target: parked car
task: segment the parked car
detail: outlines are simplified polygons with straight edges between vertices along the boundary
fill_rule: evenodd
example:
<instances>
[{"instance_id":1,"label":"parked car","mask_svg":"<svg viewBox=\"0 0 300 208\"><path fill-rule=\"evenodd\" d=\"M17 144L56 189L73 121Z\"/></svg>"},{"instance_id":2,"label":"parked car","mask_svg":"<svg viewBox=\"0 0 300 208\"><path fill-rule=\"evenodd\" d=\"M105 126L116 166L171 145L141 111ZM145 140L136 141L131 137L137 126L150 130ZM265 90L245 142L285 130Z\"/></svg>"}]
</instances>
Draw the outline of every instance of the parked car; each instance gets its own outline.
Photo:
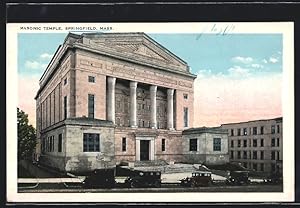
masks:
<instances>
[{"instance_id":1,"label":"parked car","mask_svg":"<svg viewBox=\"0 0 300 208\"><path fill-rule=\"evenodd\" d=\"M154 187L158 188L161 187L161 172L159 171L139 171L137 174L130 176L125 180L125 186L128 187L134 188L141 187Z\"/></svg>"},{"instance_id":2,"label":"parked car","mask_svg":"<svg viewBox=\"0 0 300 208\"><path fill-rule=\"evenodd\" d=\"M282 177L282 173L278 171L273 172L271 173L266 181L266 182L274 184L277 184L282 183L283 179Z\"/></svg>"},{"instance_id":3,"label":"parked car","mask_svg":"<svg viewBox=\"0 0 300 208\"><path fill-rule=\"evenodd\" d=\"M249 172L247 171L231 171L228 178L227 183L228 184L237 185L248 184L250 183L249 176Z\"/></svg>"},{"instance_id":4,"label":"parked car","mask_svg":"<svg viewBox=\"0 0 300 208\"><path fill-rule=\"evenodd\" d=\"M116 184L115 179L115 169L97 169L87 176L83 182L83 187L88 188L111 188L115 187Z\"/></svg>"},{"instance_id":5,"label":"parked car","mask_svg":"<svg viewBox=\"0 0 300 208\"><path fill-rule=\"evenodd\" d=\"M192 177L187 177L183 179L180 180L182 186L192 187L205 186L210 186L212 183L213 182L211 176L211 172L205 171L197 171L199 172L194 172L192 173Z\"/></svg>"}]
</instances>

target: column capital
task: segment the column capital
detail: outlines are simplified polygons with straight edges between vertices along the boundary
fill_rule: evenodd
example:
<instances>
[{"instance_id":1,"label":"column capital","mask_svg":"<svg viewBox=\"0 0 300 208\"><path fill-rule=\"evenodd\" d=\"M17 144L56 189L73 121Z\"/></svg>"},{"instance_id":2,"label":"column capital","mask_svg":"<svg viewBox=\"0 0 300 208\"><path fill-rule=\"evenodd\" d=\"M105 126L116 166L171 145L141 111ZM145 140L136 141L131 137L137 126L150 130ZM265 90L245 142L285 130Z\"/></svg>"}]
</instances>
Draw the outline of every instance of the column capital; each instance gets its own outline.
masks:
<instances>
[{"instance_id":1,"label":"column capital","mask_svg":"<svg viewBox=\"0 0 300 208\"><path fill-rule=\"evenodd\" d=\"M114 77L107 77L107 79L108 83L113 84L115 84L116 80L116 78Z\"/></svg>"},{"instance_id":2,"label":"column capital","mask_svg":"<svg viewBox=\"0 0 300 208\"><path fill-rule=\"evenodd\" d=\"M134 81L130 81L130 88L136 88L138 83L139 82Z\"/></svg>"},{"instance_id":3,"label":"column capital","mask_svg":"<svg viewBox=\"0 0 300 208\"><path fill-rule=\"evenodd\" d=\"M167 92L168 96L172 96L174 93L174 89L168 89Z\"/></svg>"},{"instance_id":4,"label":"column capital","mask_svg":"<svg viewBox=\"0 0 300 208\"><path fill-rule=\"evenodd\" d=\"M150 91L155 91L156 93L157 89L157 86L155 85L151 85L150 87Z\"/></svg>"}]
</instances>

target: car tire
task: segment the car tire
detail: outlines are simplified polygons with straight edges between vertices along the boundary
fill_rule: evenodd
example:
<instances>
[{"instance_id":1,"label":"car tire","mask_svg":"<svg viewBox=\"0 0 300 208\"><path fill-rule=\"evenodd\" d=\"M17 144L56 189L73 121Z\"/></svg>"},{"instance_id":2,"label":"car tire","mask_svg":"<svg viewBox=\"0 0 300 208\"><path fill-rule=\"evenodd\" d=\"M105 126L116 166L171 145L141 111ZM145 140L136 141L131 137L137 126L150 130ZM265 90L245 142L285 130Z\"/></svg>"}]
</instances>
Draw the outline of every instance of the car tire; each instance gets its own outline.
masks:
<instances>
[{"instance_id":1,"label":"car tire","mask_svg":"<svg viewBox=\"0 0 300 208\"><path fill-rule=\"evenodd\" d=\"M154 184L155 189L156 188L160 188L161 187L161 183L159 181L155 181Z\"/></svg>"}]
</instances>

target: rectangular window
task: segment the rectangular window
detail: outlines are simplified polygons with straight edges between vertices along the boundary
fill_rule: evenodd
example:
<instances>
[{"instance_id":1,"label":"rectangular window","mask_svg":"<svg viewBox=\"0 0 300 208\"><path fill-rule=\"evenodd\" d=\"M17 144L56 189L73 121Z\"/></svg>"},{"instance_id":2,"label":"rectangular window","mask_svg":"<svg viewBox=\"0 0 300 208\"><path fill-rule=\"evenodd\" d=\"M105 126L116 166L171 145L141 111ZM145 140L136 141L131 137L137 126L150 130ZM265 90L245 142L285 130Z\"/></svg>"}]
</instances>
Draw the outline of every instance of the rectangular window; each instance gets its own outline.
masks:
<instances>
[{"instance_id":1,"label":"rectangular window","mask_svg":"<svg viewBox=\"0 0 300 208\"><path fill-rule=\"evenodd\" d=\"M263 160L264 160L264 151L260 151L260 159Z\"/></svg>"},{"instance_id":2,"label":"rectangular window","mask_svg":"<svg viewBox=\"0 0 300 208\"><path fill-rule=\"evenodd\" d=\"M241 147L241 140L238 140L238 145L236 146Z\"/></svg>"},{"instance_id":3,"label":"rectangular window","mask_svg":"<svg viewBox=\"0 0 300 208\"><path fill-rule=\"evenodd\" d=\"M275 125L272 125L271 128L271 134L275 134Z\"/></svg>"},{"instance_id":4,"label":"rectangular window","mask_svg":"<svg viewBox=\"0 0 300 208\"><path fill-rule=\"evenodd\" d=\"M93 76L88 76L88 82L95 83L95 77Z\"/></svg>"},{"instance_id":5,"label":"rectangular window","mask_svg":"<svg viewBox=\"0 0 300 208\"><path fill-rule=\"evenodd\" d=\"M275 172L275 168L276 170L275 165L276 164L271 164L271 171L274 172Z\"/></svg>"},{"instance_id":6,"label":"rectangular window","mask_svg":"<svg viewBox=\"0 0 300 208\"><path fill-rule=\"evenodd\" d=\"M264 139L261 139L260 142L260 146L263 147L264 147Z\"/></svg>"},{"instance_id":7,"label":"rectangular window","mask_svg":"<svg viewBox=\"0 0 300 208\"><path fill-rule=\"evenodd\" d=\"M234 129L231 129L231 136L234 136Z\"/></svg>"},{"instance_id":8,"label":"rectangular window","mask_svg":"<svg viewBox=\"0 0 300 208\"><path fill-rule=\"evenodd\" d=\"M254 171L257 171L257 164L255 163L253 163L253 167Z\"/></svg>"},{"instance_id":9,"label":"rectangular window","mask_svg":"<svg viewBox=\"0 0 300 208\"><path fill-rule=\"evenodd\" d=\"M253 127L253 135L257 135L257 127Z\"/></svg>"},{"instance_id":10,"label":"rectangular window","mask_svg":"<svg viewBox=\"0 0 300 208\"><path fill-rule=\"evenodd\" d=\"M280 153L281 152L277 151L277 160L280 160Z\"/></svg>"},{"instance_id":11,"label":"rectangular window","mask_svg":"<svg viewBox=\"0 0 300 208\"><path fill-rule=\"evenodd\" d=\"M126 137L123 137L122 140L122 151L125 152L126 150Z\"/></svg>"},{"instance_id":12,"label":"rectangular window","mask_svg":"<svg viewBox=\"0 0 300 208\"><path fill-rule=\"evenodd\" d=\"M188 127L188 108L186 107L184 107L184 127Z\"/></svg>"},{"instance_id":13,"label":"rectangular window","mask_svg":"<svg viewBox=\"0 0 300 208\"><path fill-rule=\"evenodd\" d=\"M221 138L214 138L213 143L213 150L216 151L221 151Z\"/></svg>"},{"instance_id":14,"label":"rectangular window","mask_svg":"<svg viewBox=\"0 0 300 208\"><path fill-rule=\"evenodd\" d=\"M275 155L275 151L272 151L271 154L271 160L276 160Z\"/></svg>"},{"instance_id":15,"label":"rectangular window","mask_svg":"<svg viewBox=\"0 0 300 208\"><path fill-rule=\"evenodd\" d=\"M68 84L67 83L67 78L65 78L64 81L64 85Z\"/></svg>"},{"instance_id":16,"label":"rectangular window","mask_svg":"<svg viewBox=\"0 0 300 208\"><path fill-rule=\"evenodd\" d=\"M161 144L162 146L161 147L162 151L165 151L165 139L162 139L162 143Z\"/></svg>"},{"instance_id":17,"label":"rectangular window","mask_svg":"<svg viewBox=\"0 0 300 208\"><path fill-rule=\"evenodd\" d=\"M86 152L98 152L100 151L99 134L91 133L84 133L83 136L83 151Z\"/></svg>"},{"instance_id":18,"label":"rectangular window","mask_svg":"<svg viewBox=\"0 0 300 208\"><path fill-rule=\"evenodd\" d=\"M68 118L67 117L67 96L64 96L64 119Z\"/></svg>"},{"instance_id":19,"label":"rectangular window","mask_svg":"<svg viewBox=\"0 0 300 208\"><path fill-rule=\"evenodd\" d=\"M260 170L263 171L264 171L264 164L262 162L260 165Z\"/></svg>"},{"instance_id":20,"label":"rectangular window","mask_svg":"<svg viewBox=\"0 0 300 208\"><path fill-rule=\"evenodd\" d=\"M241 159L241 151L237 151L237 159Z\"/></svg>"},{"instance_id":21,"label":"rectangular window","mask_svg":"<svg viewBox=\"0 0 300 208\"><path fill-rule=\"evenodd\" d=\"M281 126L277 125L277 133L280 133L280 127Z\"/></svg>"},{"instance_id":22,"label":"rectangular window","mask_svg":"<svg viewBox=\"0 0 300 208\"><path fill-rule=\"evenodd\" d=\"M247 159L247 151L243 151L243 159Z\"/></svg>"},{"instance_id":23,"label":"rectangular window","mask_svg":"<svg viewBox=\"0 0 300 208\"><path fill-rule=\"evenodd\" d=\"M58 152L62 152L62 134L59 134L58 141Z\"/></svg>"},{"instance_id":24,"label":"rectangular window","mask_svg":"<svg viewBox=\"0 0 300 208\"><path fill-rule=\"evenodd\" d=\"M190 151L197 151L197 139L190 139Z\"/></svg>"},{"instance_id":25,"label":"rectangular window","mask_svg":"<svg viewBox=\"0 0 300 208\"><path fill-rule=\"evenodd\" d=\"M271 146L274 147L275 147L275 138L272 138L271 141Z\"/></svg>"},{"instance_id":26,"label":"rectangular window","mask_svg":"<svg viewBox=\"0 0 300 208\"><path fill-rule=\"evenodd\" d=\"M243 135L247 135L247 128L243 128Z\"/></svg>"},{"instance_id":27,"label":"rectangular window","mask_svg":"<svg viewBox=\"0 0 300 208\"><path fill-rule=\"evenodd\" d=\"M245 140L247 139L243 140L243 146L246 147L247 147L247 140Z\"/></svg>"},{"instance_id":28,"label":"rectangular window","mask_svg":"<svg viewBox=\"0 0 300 208\"><path fill-rule=\"evenodd\" d=\"M255 159L256 161L257 157L257 151L253 151L253 159Z\"/></svg>"},{"instance_id":29,"label":"rectangular window","mask_svg":"<svg viewBox=\"0 0 300 208\"><path fill-rule=\"evenodd\" d=\"M234 142L235 141L231 140L231 147L234 147Z\"/></svg>"},{"instance_id":30,"label":"rectangular window","mask_svg":"<svg viewBox=\"0 0 300 208\"><path fill-rule=\"evenodd\" d=\"M280 145L280 141L278 137L277 139L277 145L279 148Z\"/></svg>"},{"instance_id":31,"label":"rectangular window","mask_svg":"<svg viewBox=\"0 0 300 208\"><path fill-rule=\"evenodd\" d=\"M94 118L94 95L92 94L88 94L88 117L90 118Z\"/></svg>"},{"instance_id":32,"label":"rectangular window","mask_svg":"<svg viewBox=\"0 0 300 208\"><path fill-rule=\"evenodd\" d=\"M233 159L234 159L234 151L231 151L230 158Z\"/></svg>"},{"instance_id":33,"label":"rectangular window","mask_svg":"<svg viewBox=\"0 0 300 208\"><path fill-rule=\"evenodd\" d=\"M253 147L257 147L257 139L253 139Z\"/></svg>"},{"instance_id":34,"label":"rectangular window","mask_svg":"<svg viewBox=\"0 0 300 208\"><path fill-rule=\"evenodd\" d=\"M241 129L238 129L238 131L237 135L240 136L241 134Z\"/></svg>"},{"instance_id":35,"label":"rectangular window","mask_svg":"<svg viewBox=\"0 0 300 208\"><path fill-rule=\"evenodd\" d=\"M184 99L188 99L188 94L183 94Z\"/></svg>"},{"instance_id":36,"label":"rectangular window","mask_svg":"<svg viewBox=\"0 0 300 208\"><path fill-rule=\"evenodd\" d=\"M260 134L264 134L264 126L261 126L260 129Z\"/></svg>"}]
</instances>

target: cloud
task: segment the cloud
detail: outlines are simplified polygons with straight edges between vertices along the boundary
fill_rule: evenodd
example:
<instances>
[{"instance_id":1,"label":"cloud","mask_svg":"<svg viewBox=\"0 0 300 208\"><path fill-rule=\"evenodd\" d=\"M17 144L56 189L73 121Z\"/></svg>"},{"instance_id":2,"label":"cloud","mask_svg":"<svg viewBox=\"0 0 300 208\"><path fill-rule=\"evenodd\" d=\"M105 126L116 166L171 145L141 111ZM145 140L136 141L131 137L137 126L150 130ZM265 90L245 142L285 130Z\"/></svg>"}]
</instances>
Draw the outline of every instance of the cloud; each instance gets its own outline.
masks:
<instances>
[{"instance_id":1,"label":"cloud","mask_svg":"<svg viewBox=\"0 0 300 208\"><path fill-rule=\"evenodd\" d=\"M265 59L263 59L262 62L266 64L269 62Z\"/></svg>"},{"instance_id":2,"label":"cloud","mask_svg":"<svg viewBox=\"0 0 300 208\"><path fill-rule=\"evenodd\" d=\"M273 63L277 63L278 61L278 59L273 57L270 57L269 60L269 62Z\"/></svg>"},{"instance_id":3,"label":"cloud","mask_svg":"<svg viewBox=\"0 0 300 208\"><path fill-rule=\"evenodd\" d=\"M29 69L45 69L47 66L47 64L41 62L35 61L31 61L27 60L25 63L25 67Z\"/></svg>"},{"instance_id":4,"label":"cloud","mask_svg":"<svg viewBox=\"0 0 300 208\"><path fill-rule=\"evenodd\" d=\"M260 64L251 64L250 66L257 69L262 68L264 68L264 66Z\"/></svg>"},{"instance_id":5,"label":"cloud","mask_svg":"<svg viewBox=\"0 0 300 208\"><path fill-rule=\"evenodd\" d=\"M229 76L236 77L242 77L249 76L250 74L250 70L245 68L243 68L239 66L234 66L228 69L229 75Z\"/></svg>"},{"instance_id":6,"label":"cloud","mask_svg":"<svg viewBox=\"0 0 300 208\"><path fill-rule=\"evenodd\" d=\"M194 126L217 126L223 123L238 122L258 119L271 118L277 117L282 115L281 95L282 89L282 75L273 73L263 76L252 76L245 79L233 79L229 76L216 76L218 75L206 76L205 78L197 77L194 86Z\"/></svg>"},{"instance_id":7,"label":"cloud","mask_svg":"<svg viewBox=\"0 0 300 208\"><path fill-rule=\"evenodd\" d=\"M230 60L232 60L232 62L236 63L251 64L249 63L253 62L253 58L249 57L245 57L238 56L234 57Z\"/></svg>"},{"instance_id":8,"label":"cloud","mask_svg":"<svg viewBox=\"0 0 300 208\"><path fill-rule=\"evenodd\" d=\"M47 60L52 58L53 56L53 54L44 53L40 55L40 58L43 59L47 59Z\"/></svg>"}]
</instances>

